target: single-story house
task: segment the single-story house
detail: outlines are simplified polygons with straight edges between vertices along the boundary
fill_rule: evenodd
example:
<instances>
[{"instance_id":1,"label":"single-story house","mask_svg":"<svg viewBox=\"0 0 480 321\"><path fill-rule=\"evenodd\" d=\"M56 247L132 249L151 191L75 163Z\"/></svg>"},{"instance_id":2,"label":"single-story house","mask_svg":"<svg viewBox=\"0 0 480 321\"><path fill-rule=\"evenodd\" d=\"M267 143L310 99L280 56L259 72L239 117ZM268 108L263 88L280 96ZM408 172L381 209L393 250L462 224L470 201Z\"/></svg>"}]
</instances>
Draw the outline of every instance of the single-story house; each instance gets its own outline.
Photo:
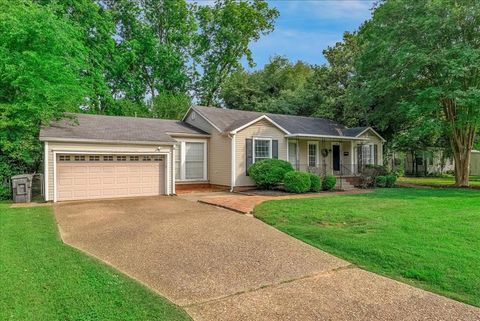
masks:
<instances>
[{"instance_id":1,"label":"single-story house","mask_svg":"<svg viewBox=\"0 0 480 321\"><path fill-rule=\"evenodd\" d=\"M246 172L250 165L257 161L270 158L276 158L289 161L296 169L313 172L322 175L329 174L345 176L356 176L366 164L382 164L384 139L371 127L348 128L333 121L317 118L243 111L210 107L192 106L181 121L83 114L73 114L74 120L66 118L43 127L40 133L40 140L44 142L44 161L45 197L47 201L55 201L157 195L173 195L179 189L194 185L204 185L225 187L232 191L250 188L255 185Z\"/></svg>"},{"instance_id":2,"label":"single-story house","mask_svg":"<svg viewBox=\"0 0 480 321\"><path fill-rule=\"evenodd\" d=\"M425 176L432 175L443 174L455 171L454 158L447 153L444 148L431 147L425 149L413 151L405 153L404 170L406 175L417 176Z\"/></svg>"}]
</instances>

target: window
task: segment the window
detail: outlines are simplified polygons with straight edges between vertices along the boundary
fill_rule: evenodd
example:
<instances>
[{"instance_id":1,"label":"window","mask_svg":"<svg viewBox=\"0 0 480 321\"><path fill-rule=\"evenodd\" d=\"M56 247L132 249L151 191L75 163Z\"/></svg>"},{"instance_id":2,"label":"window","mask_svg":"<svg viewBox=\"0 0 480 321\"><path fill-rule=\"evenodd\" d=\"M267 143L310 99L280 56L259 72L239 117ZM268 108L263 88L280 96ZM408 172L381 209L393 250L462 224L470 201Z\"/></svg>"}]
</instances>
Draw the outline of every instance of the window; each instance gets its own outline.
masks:
<instances>
[{"instance_id":1,"label":"window","mask_svg":"<svg viewBox=\"0 0 480 321\"><path fill-rule=\"evenodd\" d=\"M59 161L70 161L70 156L68 155L60 155L59 157Z\"/></svg>"},{"instance_id":2,"label":"window","mask_svg":"<svg viewBox=\"0 0 480 321\"><path fill-rule=\"evenodd\" d=\"M268 139L254 139L253 142L253 161L254 163L261 160L268 159L272 158L272 140Z\"/></svg>"},{"instance_id":3,"label":"window","mask_svg":"<svg viewBox=\"0 0 480 321\"><path fill-rule=\"evenodd\" d=\"M204 179L204 144L206 143L200 142L185 142L185 179Z\"/></svg>"},{"instance_id":4,"label":"window","mask_svg":"<svg viewBox=\"0 0 480 321\"><path fill-rule=\"evenodd\" d=\"M113 161L113 156L111 155L105 155L107 156L103 156L103 161Z\"/></svg>"},{"instance_id":5,"label":"window","mask_svg":"<svg viewBox=\"0 0 480 321\"><path fill-rule=\"evenodd\" d=\"M311 167L316 167L317 165L317 151L318 147L317 143L308 143L308 166Z\"/></svg>"},{"instance_id":6,"label":"window","mask_svg":"<svg viewBox=\"0 0 480 321\"><path fill-rule=\"evenodd\" d=\"M364 144L366 145L362 145L362 159L361 163L364 165L376 164L375 158L376 157L375 152L375 145L371 144Z\"/></svg>"},{"instance_id":7,"label":"window","mask_svg":"<svg viewBox=\"0 0 480 321\"><path fill-rule=\"evenodd\" d=\"M81 155L78 155L74 157L74 160L77 161L85 161L85 156Z\"/></svg>"},{"instance_id":8,"label":"window","mask_svg":"<svg viewBox=\"0 0 480 321\"><path fill-rule=\"evenodd\" d=\"M175 178L176 180L180 180L181 178L181 144L176 144L175 147Z\"/></svg>"},{"instance_id":9,"label":"window","mask_svg":"<svg viewBox=\"0 0 480 321\"><path fill-rule=\"evenodd\" d=\"M116 159L118 161L126 161L126 159L127 161L126 156L117 156Z\"/></svg>"},{"instance_id":10,"label":"window","mask_svg":"<svg viewBox=\"0 0 480 321\"><path fill-rule=\"evenodd\" d=\"M89 161L100 161L100 156L95 155L93 156L89 156Z\"/></svg>"},{"instance_id":11,"label":"window","mask_svg":"<svg viewBox=\"0 0 480 321\"><path fill-rule=\"evenodd\" d=\"M143 156L142 161L151 161L152 160L152 156Z\"/></svg>"},{"instance_id":12,"label":"window","mask_svg":"<svg viewBox=\"0 0 480 321\"><path fill-rule=\"evenodd\" d=\"M130 158L130 161L139 161L139 156L130 156L129 160Z\"/></svg>"},{"instance_id":13,"label":"window","mask_svg":"<svg viewBox=\"0 0 480 321\"><path fill-rule=\"evenodd\" d=\"M297 142L289 142L288 145L288 159L289 161L295 169L297 166L297 146L298 146Z\"/></svg>"},{"instance_id":14,"label":"window","mask_svg":"<svg viewBox=\"0 0 480 321\"><path fill-rule=\"evenodd\" d=\"M156 156L153 156L153 160L156 161L161 161L162 159L162 157L158 155L154 155Z\"/></svg>"}]
</instances>

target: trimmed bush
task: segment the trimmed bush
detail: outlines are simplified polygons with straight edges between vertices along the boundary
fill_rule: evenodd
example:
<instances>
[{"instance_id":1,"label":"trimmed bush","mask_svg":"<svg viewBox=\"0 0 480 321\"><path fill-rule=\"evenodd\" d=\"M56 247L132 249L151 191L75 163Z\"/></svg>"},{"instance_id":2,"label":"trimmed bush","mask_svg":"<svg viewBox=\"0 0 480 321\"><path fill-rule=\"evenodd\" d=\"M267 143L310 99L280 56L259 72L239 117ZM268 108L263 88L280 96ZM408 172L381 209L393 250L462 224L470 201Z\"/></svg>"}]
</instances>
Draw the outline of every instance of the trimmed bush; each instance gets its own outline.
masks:
<instances>
[{"instance_id":1,"label":"trimmed bush","mask_svg":"<svg viewBox=\"0 0 480 321\"><path fill-rule=\"evenodd\" d=\"M396 175L391 174L386 176L386 187L394 187L397 179Z\"/></svg>"},{"instance_id":2,"label":"trimmed bush","mask_svg":"<svg viewBox=\"0 0 480 321\"><path fill-rule=\"evenodd\" d=\"M310 183L311 183L310 187L310 191L313 192L319 192L321 189L321 181L320 177L312 173L310 173Z\"/></svg>"},{"instance_id":3,"label":"trimmed bush","mask_svg":"<svg viewBox=\"0 0 480 321\"><path fill-rule=\"evenodd\" d=\"M381 187L386 187L387 179L387 177L385 176L377 176L376 179L376 186Z\"/></svg>"},{"instance_id":4,"label":"trimmed bush","mask_svg":"<svg viewBox=\"0 0 480 321\"><path fill-rule=\"evenodd\" d=\"M284 181L284 187L287 192L296 193L307 193L310 189L311 181L309 173L303 172L292 171L285 174Z\"/></svg>"},{"instance_id":5,"label":"trimmed bush","mask_svg":"<svg viewBox=\"0 0 480 321\"><path fill-rule=\"evenodd\" d=\"M283 182L285 174L294 170L292 166L289 162L281 160L275 159L269 159L256 162L248 168L248 173L258 188L265 189L270 189Z\"/></svg>"},{"instance_id":6,"label":"trimmed bush","mask_svg":"<svg viewBox=\"0 0 480 321\"><path fill-rule=\"evenodd\" d=\"M323 178L322 183L322 189L326 191L328 191L332 190L335 186L337 181L335 176L329 175L327 175Z\"/></svg>"}]
</instances>

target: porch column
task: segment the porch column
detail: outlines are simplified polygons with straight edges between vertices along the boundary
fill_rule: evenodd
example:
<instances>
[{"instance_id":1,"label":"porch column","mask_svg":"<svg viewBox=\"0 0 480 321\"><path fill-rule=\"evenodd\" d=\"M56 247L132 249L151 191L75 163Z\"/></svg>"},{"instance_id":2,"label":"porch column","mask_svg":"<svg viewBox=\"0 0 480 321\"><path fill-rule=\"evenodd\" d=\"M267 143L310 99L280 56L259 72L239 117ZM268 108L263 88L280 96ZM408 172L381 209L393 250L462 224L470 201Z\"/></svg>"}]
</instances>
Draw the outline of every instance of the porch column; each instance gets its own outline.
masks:
<instances>
[{"instance_id":1,"label":"porch column","mask_svg":"<svg viewBox=\"0 0 480 321\"><path fill-rule=\"evenodd\" d=\"M351 147L350 152L351 166L351 170L352 176L355 172L355 166L354 161L355 163L354 150L354 143L352 140L350 143Z\"/></svg>"}]
</instances>

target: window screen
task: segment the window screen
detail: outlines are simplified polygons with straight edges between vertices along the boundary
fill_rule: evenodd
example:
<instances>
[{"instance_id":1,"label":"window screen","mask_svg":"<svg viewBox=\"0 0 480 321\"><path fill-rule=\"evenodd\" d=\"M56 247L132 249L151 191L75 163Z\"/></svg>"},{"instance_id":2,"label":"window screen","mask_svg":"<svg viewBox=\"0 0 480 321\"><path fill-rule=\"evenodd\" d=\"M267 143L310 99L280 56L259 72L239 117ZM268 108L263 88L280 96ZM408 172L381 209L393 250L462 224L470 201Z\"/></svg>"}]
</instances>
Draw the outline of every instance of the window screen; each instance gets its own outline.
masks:
<instances>
[{"instance_id":1,"label":"window screen","mask_svg":"<svg viewBox=\"0 0 480 321\"><path fill-rule=\"evenodd\" d=\"M254 162L255 162L266 159L270 159L271 157L271 141L269 140L255 139L254 142Z\"/></svg>"},{"instance_id":2,"label":"window screen","mask_svg":"<svg viewBox=\"0 0 480 321\"><path fill-rule=\"evenodd\" d=\"M185 179L204 179L204 143L196 142L185 142Z\"/></svg>"},{"instance_id":3,"label":"window screen","mask_svg":"<svg viewBox=\"0 0 480 321\"><path fill-rule=\"evenodd\" d=\"M308 166L311 167L316 167L317 163L317 145L315 144L308 144Z\"/></svg>"}]
</instances>

